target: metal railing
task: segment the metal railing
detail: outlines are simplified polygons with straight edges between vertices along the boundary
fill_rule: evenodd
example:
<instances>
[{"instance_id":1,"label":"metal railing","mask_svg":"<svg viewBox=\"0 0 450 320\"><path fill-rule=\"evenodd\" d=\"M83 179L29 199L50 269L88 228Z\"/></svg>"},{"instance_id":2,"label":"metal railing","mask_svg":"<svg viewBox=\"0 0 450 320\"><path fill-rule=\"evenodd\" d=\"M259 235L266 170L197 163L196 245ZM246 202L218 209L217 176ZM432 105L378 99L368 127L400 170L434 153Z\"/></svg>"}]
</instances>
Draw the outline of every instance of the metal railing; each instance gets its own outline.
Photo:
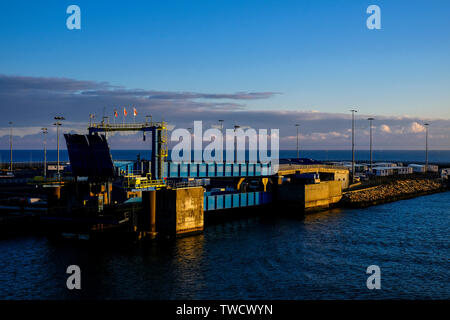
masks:
<instances>
[{"instance_id":1,"label":"metal railing","mask_svg":"<svg viewBox=\"0 0 450 320\"><path fill-rule=\"evenodd\" d=\"M166 184L165 180L154 179L150 179L150 176L145 177L132 175L128 175L124 177L124 180L122 186L126 189L144 189L151 188L164 187L167 185Z\"/></svg>"},{"instance_id":2,"label":"metal railing","mask_svg":"<svg viewBox=\"0 0 450 320\"><path fill-rule=\"evenodd\" d=\"M313 169L322 168L331 169L348 170L348 168L344 166L333 165L321 164L301 165L299 164L281 164L279 165L279 169L278 171L288 170L305 169Z\"/></svg>"}]
</instances>

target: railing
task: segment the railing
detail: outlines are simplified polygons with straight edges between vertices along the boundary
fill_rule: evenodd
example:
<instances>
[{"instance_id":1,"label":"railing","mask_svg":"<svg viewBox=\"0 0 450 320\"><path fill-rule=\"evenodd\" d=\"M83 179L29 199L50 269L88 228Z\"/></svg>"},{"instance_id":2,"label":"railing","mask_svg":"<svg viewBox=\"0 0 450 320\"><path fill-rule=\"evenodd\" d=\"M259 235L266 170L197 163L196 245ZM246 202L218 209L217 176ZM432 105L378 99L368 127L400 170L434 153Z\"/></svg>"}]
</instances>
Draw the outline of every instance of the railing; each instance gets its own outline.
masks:
<instances>
[{"instance_id":1,"label":"railing","mask_svg":"<svg viewBox=\"0 0 450 320\"><path fill-rule=\"evenodd\" d=\"M288 170L305 169L313 169L322 168L331 169L348 170L348 168L344 166L331 165L323 164L299 165L301 164L281 164L279 165L279 169L278 171Z\"/></svg>"},{"instance_id":2,"label":"railing","mask_svg":"<svg viewBox=\"0 0 450 320\"><path fill-rule=\"evenodd\" d=\"M125 176L125 178L123 182L123 187L127 189L145 189L150 188L165 187L167 183L163 180L152 179L148 179L147 177L136 176L132 175L134 176Z\"/></svg>"},{"instance_id":3,"label":"railing","mask_svg":"<svg viewBox=\"0 0 450 320\"><path fill-rule=\"evenodd\" d=\"M165 127L165 123L163 122L156 122L134 123L106 123L100 122L102 123L91 123L88 128L92 128L99 129L110 131L108 130L140 130L142 129L155 127L158 128Z\"/></svg>"}]
</instances>

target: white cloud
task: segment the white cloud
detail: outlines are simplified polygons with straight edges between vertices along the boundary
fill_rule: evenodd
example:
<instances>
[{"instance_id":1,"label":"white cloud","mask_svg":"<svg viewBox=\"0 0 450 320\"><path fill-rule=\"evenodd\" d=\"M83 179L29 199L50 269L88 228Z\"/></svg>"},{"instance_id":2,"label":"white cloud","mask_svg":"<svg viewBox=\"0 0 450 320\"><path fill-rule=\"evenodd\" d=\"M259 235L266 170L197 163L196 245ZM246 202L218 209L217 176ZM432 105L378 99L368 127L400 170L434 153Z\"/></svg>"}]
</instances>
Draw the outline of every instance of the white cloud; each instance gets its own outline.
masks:
<instances>
[{"instance_id":1,"label":"white cloud","mask_svg":"<svg viewBox=\"0 0 450 320\"><path fill-rule=\"evenodd\" d=\"M417 122L412 122L409 128L409 132L414 133L420 133L425 131L425 127Z\"/></svg>"},{"instance_id":2,"label":"white cloud","mask_svg":"<svg viewBox=\"0 0 450 320\"><path fill-rule=\"evenodd\" d=\"M380 130L385 133L391 133L392 131L390 127L388 125L384 124L380 126Z\"/></svg>"}]
</instances>

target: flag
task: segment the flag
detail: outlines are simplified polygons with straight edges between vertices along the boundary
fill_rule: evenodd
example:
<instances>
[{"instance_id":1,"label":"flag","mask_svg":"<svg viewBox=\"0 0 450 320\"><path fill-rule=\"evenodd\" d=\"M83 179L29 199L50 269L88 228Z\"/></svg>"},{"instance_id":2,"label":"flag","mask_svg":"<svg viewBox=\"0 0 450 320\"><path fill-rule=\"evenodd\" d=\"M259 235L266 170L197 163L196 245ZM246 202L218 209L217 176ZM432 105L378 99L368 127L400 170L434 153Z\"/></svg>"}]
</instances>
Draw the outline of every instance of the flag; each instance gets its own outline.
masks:
<instances>
[{"instance_id":1,"label":"flag","mask_svg":"<svg viewBox=\"0 0 450 320\"><path fill-rule=\"evenodd\" d=\"M127 115L127 111L125 107L124 108L124 114L125 118Z\"/></svg>"},{"instance_id":2,"label":"flag","mask_svg":"<svg viewBox=\"0 0 450 320\"><path fill-rule=\"evenodd\" d=\"M135 118L137 116L137 112L136 108L133 108L133 114Z\"/></svg>"},{"instance_id":3,"label":"flag","mask_svg":"<svg viewBox=\"0 0 450 320\"><path fill-rule=\"evenodd\" d=\"M116 109L114 109L114 115L117 119L118 116L118 113Z\"/></svg>"}]
</instances>

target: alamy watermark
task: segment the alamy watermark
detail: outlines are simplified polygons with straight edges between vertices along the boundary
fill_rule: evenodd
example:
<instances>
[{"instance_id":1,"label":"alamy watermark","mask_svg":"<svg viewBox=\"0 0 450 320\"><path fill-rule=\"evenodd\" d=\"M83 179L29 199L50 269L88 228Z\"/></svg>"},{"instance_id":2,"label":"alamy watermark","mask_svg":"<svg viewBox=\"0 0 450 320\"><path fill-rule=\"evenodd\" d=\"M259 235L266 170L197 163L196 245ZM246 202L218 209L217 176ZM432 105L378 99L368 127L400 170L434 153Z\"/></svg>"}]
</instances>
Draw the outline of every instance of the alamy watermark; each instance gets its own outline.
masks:
<instances>
[{"instance_id":1,"label":"alamy watermark","mask_svg":"<svg viewBox=\"0 0 450 320\"><path fill-rule=\"evenodd\" d=\"M381 28L381 10L379 6L377 5L371 5L367 7L366 13L371 15L366 19L366 25L369 30L373 30L375 29L380 30Z\"/></svg>"},{"instance_id":2,"label":"alamy watermark","mask_svg":"<svg viewBox=\"0 0 450 320\"><path fill-rule=\"evenodd\" d=\"M73 4L68 6L66 10L66 14L70 14L66 20L66 25L67 29L72 30L81 30L81 10L79 6ZM381 8L377 5L369 5L366 10L366 13L371 15L366 19L366 25L369 30L375 30L373 29L380 30L381 28Z\"/></svg>"},{"instance_id":3,"label":"alamy watermark","mask_svg":"<svg viewBox=\"0 0 450 320\"><path fill-rule=\"evenodd\" d=\"M375 265L371 265L367 267L366 272L366 273L371 275L367 278L366 285L369 290L377 289L377 290L381 289L381 271L379 266Z\"/></svg>"},{"instance_id":4,"label":"alamy watermark","mask_svg":"<svg viewBox=\"0 0 450 320\"><path fill-rule=\"evenodd\" d=\"M71 15L66 19L66 25L67 29L72 30L76 29L79 30L81 29L81 10L79 6L77 5L71 5L67 7L66 12L66 13Z\"/></svg>"},{"instance_id":5,"label":"alamy watermark","mask_svg":"<svg viewBox=\"0 0 450 320\"><path fill-rule=\"evenodd\" d=\"M66 285L69 290L71 290L75 289L80 290L81 288L81 270L79 266L77 265L71 265L67 267L66 272L66 273L71 275L67 278Z\"/></svg>"},{"instance_id":6,"label":"alamy watermark","mask_svg":"<svg viewBox=\"0 0 450 320\"><path fill-rule=\"evenodd\" d=\"M267 129L259 129L258 131L252 128L248 128L244 129L239 127L232 129L226 129L224 133L221 129L211 128L203 131L203 125L202 121L194 121L193 135L188 129L179 128L172 131L170 141L173 142L179 142L172 148L171 155L171 161L175 163L199 163L203 162L208 163L255 163L270 164L273 173L277 173L279 166L279 129L270 129L270 135ZM203 148L204 142L209 143ZM270 143L270 155L269 152L269 141Z\"/></svg>"}]
</instances>

